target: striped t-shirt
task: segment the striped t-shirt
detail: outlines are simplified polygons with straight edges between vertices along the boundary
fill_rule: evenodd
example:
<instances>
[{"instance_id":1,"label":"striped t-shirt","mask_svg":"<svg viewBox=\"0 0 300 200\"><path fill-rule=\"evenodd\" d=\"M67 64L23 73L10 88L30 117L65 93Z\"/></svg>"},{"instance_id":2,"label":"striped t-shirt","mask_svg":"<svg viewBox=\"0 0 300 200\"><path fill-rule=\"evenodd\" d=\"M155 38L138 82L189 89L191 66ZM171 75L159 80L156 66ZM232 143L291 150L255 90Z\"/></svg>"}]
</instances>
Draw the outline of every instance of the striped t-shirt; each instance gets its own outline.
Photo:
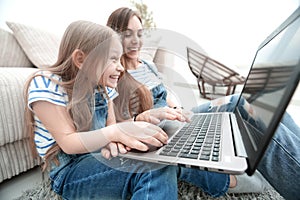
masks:
<instances>
[{"instance_id":1,"label":"striped t-shirt","mask_svg":"<svg viewBox=\"0 0 300 200\"><path fill-rule=\"evenodd\" d=\"M68 97L63 87L56 83L61 81L61 77L52 73L43 71L39 72L44 76L38 76L34 77L30 84L28 92L28 107L32 110L31 103L38 101L45 101L61 106L66 107L68 103ZM38 152L41 157L44 157L49 149L55 144L55 140L36 115L34 115L34 126L35 124L34 133L35 134L34 139L36 146ZM109 88L107 87L108 96L113 99L118 95L115 89ZM96 89L95 92L99 92Z\"/></svg>"},{"instance_id":2,"label":"striped t-shirt","mask_svg":"<svg viewBox=\"0 0 300 200\"><path fill-rule=\"evenodd\" d=\"M144 85L148 87L149 91L150 90L162 83L162 80L150 69L146 63L142 62L137 69L133 70L127 70L130 75L136 80Z\"/></svg>"}]
</instances>

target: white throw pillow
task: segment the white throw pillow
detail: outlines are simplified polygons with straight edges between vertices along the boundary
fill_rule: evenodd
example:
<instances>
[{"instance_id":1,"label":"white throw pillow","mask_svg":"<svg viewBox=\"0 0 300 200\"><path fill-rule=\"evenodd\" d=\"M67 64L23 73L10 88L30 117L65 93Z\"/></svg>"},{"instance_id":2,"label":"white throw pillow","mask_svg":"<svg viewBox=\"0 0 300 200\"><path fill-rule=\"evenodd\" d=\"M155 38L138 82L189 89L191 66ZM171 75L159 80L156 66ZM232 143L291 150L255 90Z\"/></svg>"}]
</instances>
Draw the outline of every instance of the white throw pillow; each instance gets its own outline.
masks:
<instances>
[{"instance_id":1,"label":"white throw pillow","mask_svg":"<svg viewBox=\"0 0 300 200\"><path fill-rule=\"evenodd\" d=\"M41 68L49 66L55 63L57 59L58 51L60 42L60 38L56 35L43 30L22 24L13 22L5 22L8 26L13 32L15 37L26 54L30 60L36 67Z\"/></svg>"},{"instance_id":2,"label":"white throw pillow","mask_svg":"<svg viewBox=\"0 0 300 200\"><path fill-rule=\"evenodd\" d=\"M28 58L25 53L22 49L13 35L13 34L5 30L1 29L0 30L0 67L32 67L33 65Z\"/></svg>"}]
</instances>

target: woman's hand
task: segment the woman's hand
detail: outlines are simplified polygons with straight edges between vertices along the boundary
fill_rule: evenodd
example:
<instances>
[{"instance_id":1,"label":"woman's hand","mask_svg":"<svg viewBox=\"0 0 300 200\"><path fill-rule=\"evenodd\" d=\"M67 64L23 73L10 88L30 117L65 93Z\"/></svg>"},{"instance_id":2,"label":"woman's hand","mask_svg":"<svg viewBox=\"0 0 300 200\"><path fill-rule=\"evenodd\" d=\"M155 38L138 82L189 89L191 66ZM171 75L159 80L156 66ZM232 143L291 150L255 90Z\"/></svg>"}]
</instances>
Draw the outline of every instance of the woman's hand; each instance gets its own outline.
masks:
<instances>
[{"instance_id":1,"label":"woman's hand","mask_svg":"<svg viewBox=\"0 0 300 200\"><path fill-rule=\"evenodd\" d=\"M158 108L145 111L136 116L136 121L145 121L154 124L158 124L160 121L165 119L170 120L177 120L183 122L189 122L191 113L190 111L184 111L184 110L180 108L175 108L177 109L166 107L162 107L164 108Z\"/></svg>"}]
</instances>

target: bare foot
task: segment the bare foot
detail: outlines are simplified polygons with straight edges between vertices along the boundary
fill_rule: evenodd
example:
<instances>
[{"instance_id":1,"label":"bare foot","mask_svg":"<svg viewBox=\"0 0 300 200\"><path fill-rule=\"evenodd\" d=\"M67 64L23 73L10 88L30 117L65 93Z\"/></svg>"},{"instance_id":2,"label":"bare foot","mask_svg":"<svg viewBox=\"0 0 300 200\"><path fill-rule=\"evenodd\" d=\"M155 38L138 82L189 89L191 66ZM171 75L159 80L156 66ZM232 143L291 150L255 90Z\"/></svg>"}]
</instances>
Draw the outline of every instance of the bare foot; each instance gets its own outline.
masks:
<instances>
[{"instance_id":1,"label":"bare foot","mask_svg":"<svg viewBox=\"0 0 300 200\"><path fill-rule=\"evenodd\" d=\"M232 188L236 187L237 183L236 177L234 175L230 175L230 183L229 187Z\"/></svg>"}]
</instances>

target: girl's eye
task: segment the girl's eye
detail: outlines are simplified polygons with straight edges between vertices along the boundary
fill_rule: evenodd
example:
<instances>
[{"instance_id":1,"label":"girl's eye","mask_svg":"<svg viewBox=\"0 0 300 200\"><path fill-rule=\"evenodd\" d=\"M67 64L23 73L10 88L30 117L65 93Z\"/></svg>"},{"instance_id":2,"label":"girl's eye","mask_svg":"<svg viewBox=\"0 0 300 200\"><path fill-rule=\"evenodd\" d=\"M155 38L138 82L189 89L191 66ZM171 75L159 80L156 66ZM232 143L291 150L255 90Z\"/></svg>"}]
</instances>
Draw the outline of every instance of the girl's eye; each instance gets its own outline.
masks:
<instances>
[{"instance_id":1,"label":"girl's eye","mask_svg":"<svg viewBox=\"0 0 300 200\"><path fill-rule=\"evenodd\" d=\"M120 58L116 57L111 57L111 60L114 62L119 62Z\"/></svg>"}]
</instances>

